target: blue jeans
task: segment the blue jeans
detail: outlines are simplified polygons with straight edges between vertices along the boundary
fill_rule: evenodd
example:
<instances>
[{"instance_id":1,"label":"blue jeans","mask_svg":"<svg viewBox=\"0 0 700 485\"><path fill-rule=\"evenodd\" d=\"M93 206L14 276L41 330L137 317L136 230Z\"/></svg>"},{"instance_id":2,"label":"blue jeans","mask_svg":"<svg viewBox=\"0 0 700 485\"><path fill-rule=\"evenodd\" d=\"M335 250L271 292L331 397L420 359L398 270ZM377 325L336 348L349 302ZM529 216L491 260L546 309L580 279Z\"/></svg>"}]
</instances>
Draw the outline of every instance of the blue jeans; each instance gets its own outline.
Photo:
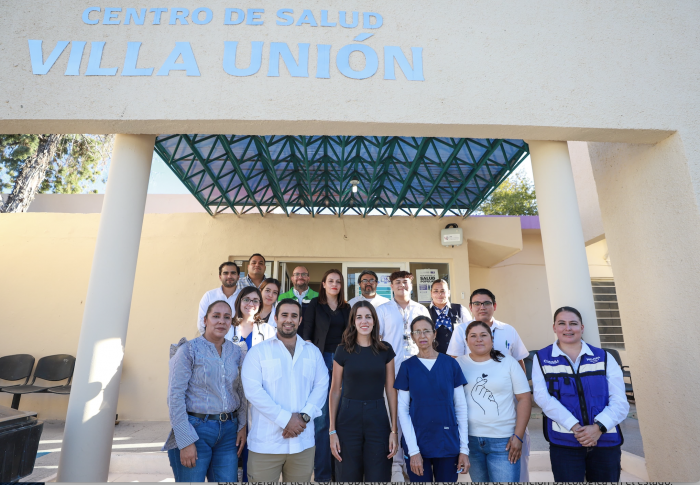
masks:
<instances>
[{"instance_id":1,"label":"blue jeans","mask_svg":"<svg viewBox=\"0 0 700 485\"><path fill-rule=\"evenodd\" d=\"M619 482L621 471L621 446L607 447L587 447L570 448L550 444L550 459L555 482Z\"/></svg>"},{"instance_id":2,"label":"blue jeans","mask_svg":"<svg viewBox=\"0 0 700 485\"><path fill-rule=\"evenodd\" d=\"M334 353L330 352L323 352L322 354L329 373L329 388L325 394L326 398L322 410L322 415L314 419L315 436L314 480L317 482L327 482L331 481L332 475L332 455L330 450L329 421L329 407L328 398L330 387L330 380L332 376L333 361Z\"/></svg>"},{"instance_id":3,"label":"blue jeans","mask_svg":"<svg viewBox=\"0 0 700 485\"><path fill-rule=\"evenodd\" d=\"M518 482L520 478L520 460L514 464L511 464L508 458L509 452L506 448L510 438L497 438L477 437L469 435L469 449L470 453L469 458L471 466L469 473L471 477L472 482Z\"/></svg>"},{"instance_id":4,"label":"blue jeans","mask_svg":"<svg viewBox=\"0 0 700 485\"><path fill-rule=\"evenodd\" d=\"M204 482L205 477L211 482L236 482L238 478L238 462L236 440L238 423L236 418L224 422L213 420L204 420L188 415L188 421L194 428L199 438L195 443L197 454L195 467L189 468L182 465L180 459L180 450L176 448L167 451L176 482Z\"/></svg>"}]
</instances>

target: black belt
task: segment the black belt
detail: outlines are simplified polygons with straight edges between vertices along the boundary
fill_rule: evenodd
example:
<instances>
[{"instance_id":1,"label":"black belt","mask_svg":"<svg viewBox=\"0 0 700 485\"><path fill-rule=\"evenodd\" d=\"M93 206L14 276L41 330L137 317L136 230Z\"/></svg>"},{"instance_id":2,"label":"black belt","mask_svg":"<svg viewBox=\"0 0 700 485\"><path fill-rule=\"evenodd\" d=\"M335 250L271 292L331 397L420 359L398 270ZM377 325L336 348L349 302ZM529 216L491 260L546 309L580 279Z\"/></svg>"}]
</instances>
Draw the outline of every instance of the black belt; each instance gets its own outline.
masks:
<instances>
[{"instance_id":1,"label":"black belt","mask_svg":"<svg viewBox=\"0 0 700 485\"><path fill-rule=\"evenodd\" d=\"M187 414L200 419L207 420L215 420L224 422L229 420L233 420L234 418L233 412L213 414L202 414L190 412L187 412Z\"/></svg>"}]
</instances>

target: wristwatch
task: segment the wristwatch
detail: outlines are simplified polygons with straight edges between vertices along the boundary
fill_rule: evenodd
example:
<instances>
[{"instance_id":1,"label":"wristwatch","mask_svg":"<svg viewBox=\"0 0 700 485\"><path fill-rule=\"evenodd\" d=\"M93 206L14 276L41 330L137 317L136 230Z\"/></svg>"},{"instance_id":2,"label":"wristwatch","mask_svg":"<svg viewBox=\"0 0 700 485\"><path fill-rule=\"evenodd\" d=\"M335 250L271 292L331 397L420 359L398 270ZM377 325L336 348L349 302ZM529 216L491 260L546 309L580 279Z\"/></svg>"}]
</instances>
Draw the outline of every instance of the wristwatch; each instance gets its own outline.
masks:
<instances>
[{"instance_id":1,"label":"wristwatch","mask_svg":"<svg viewBox=\"0 0 700 485\"><path fill-rule=\"evenodd\" d=\"M606 433L607 432L607 428L600 422L596 420L595 423L598 426L602 433Z\"/></svg>"},{"instance_id":2,"label":"wristwatch","mask_svg":"<svg viewBox=\"0 0 700 485\"><path fill-rule=\"evenodd\" d=\"M300 415L302 419L305 423L309 423L311 419L309 415L305 413L300 413Z\"/></svg>"}]
</instances>

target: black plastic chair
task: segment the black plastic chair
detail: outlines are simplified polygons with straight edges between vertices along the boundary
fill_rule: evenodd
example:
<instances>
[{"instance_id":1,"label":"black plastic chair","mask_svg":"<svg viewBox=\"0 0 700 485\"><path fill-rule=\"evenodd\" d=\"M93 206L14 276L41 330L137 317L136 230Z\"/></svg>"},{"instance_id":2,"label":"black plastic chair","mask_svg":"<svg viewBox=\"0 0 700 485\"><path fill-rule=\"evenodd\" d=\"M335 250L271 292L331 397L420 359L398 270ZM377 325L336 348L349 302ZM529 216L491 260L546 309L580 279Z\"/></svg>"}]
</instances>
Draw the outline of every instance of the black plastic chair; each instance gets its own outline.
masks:
<instances>
[{"instance_id":1,"label":"black plastic chair","mask_svg":"<svg viewBox=\"0 0 700 485\"><path fill-rule=\"evenodd\" d=\"M34 356L27 354L17 354L8 356L0 357L0 380L9 381L18 381L24 379L24 383L6 387L3 389L9 389L27 384L31 375L35 360ZM18 395L13 396L12 407L17 410L21 396Z\"/></svg>"},{"instance_id":2,"label":"black plastic chair","mask_svg":"<svg viewBox=\"0 0 700 485\"><path fill-rule=\"evenodd\" d=\"M631 373L629 370L629 366L622 365L622 361L619 352L615 349L607 348L603 348L603 350L611 354L617 363L620 367L623 373L623 380L628 378L630 382L624 381L625 388L625 392L627 396L628 401L634 401L634 395L632 383Z\"/></svg>"},{"instance_id":3,"label":"black plastic chair","mask_svg":"<svg viewBox=\"0 0 700 485\"><path fill-rule=\"evenodd\" d=\"M37 378L47 381L59 381L69 379L66 385L70 385L72 378L75 362L75 358L67 354L58 354L41 358L38 362L31 383L17 386L3 387L0 391L14 394L12 408L18 409L20 399L22 394L39 393L48 392L51 388L66 387L64 386L36 386L35 382Z\"/></svg>"},{"instance_id":4,"label":"black plastic chair","mask_svg":"<svg viewBox=\"0 0 700 485\"><path fill-rule=\"evenodd\" d=\"M531 393L533 392L532 377L533 360L533 356L538 352L536 351L530 351L528 356L523 359L525 365L526 375L528 382L530 383Z\"/></svg>"}]
</instances>

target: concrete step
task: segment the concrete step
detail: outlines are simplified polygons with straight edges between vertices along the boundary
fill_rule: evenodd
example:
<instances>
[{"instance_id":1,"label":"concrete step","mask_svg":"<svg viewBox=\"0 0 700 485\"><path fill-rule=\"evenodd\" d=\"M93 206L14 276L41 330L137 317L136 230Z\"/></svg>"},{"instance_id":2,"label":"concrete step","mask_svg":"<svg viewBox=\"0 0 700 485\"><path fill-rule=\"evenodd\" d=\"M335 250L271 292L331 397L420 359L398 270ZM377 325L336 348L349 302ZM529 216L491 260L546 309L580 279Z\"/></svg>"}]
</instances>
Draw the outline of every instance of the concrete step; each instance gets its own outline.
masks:
<instances>
[{"instance_id":1,"label":"concrete step","mask_svg":"<svg viewBox=\"0 0 700 485\"><path fill-rule=\"evenodd\" d=\"M174 481L167 454L163 452L113 452L111 458L108 482L170 482ZM639 483L649 481L644 458L627 452L622 451L622 464L621 482L632 482ZM553 478L548 451L533 451L530 455L529 465L531 482L553 482ZM469 475L460 475L458 482L471 482ZM46 480L47 482L55 480L55 476Z\"/></svg>"}]
</instances>

